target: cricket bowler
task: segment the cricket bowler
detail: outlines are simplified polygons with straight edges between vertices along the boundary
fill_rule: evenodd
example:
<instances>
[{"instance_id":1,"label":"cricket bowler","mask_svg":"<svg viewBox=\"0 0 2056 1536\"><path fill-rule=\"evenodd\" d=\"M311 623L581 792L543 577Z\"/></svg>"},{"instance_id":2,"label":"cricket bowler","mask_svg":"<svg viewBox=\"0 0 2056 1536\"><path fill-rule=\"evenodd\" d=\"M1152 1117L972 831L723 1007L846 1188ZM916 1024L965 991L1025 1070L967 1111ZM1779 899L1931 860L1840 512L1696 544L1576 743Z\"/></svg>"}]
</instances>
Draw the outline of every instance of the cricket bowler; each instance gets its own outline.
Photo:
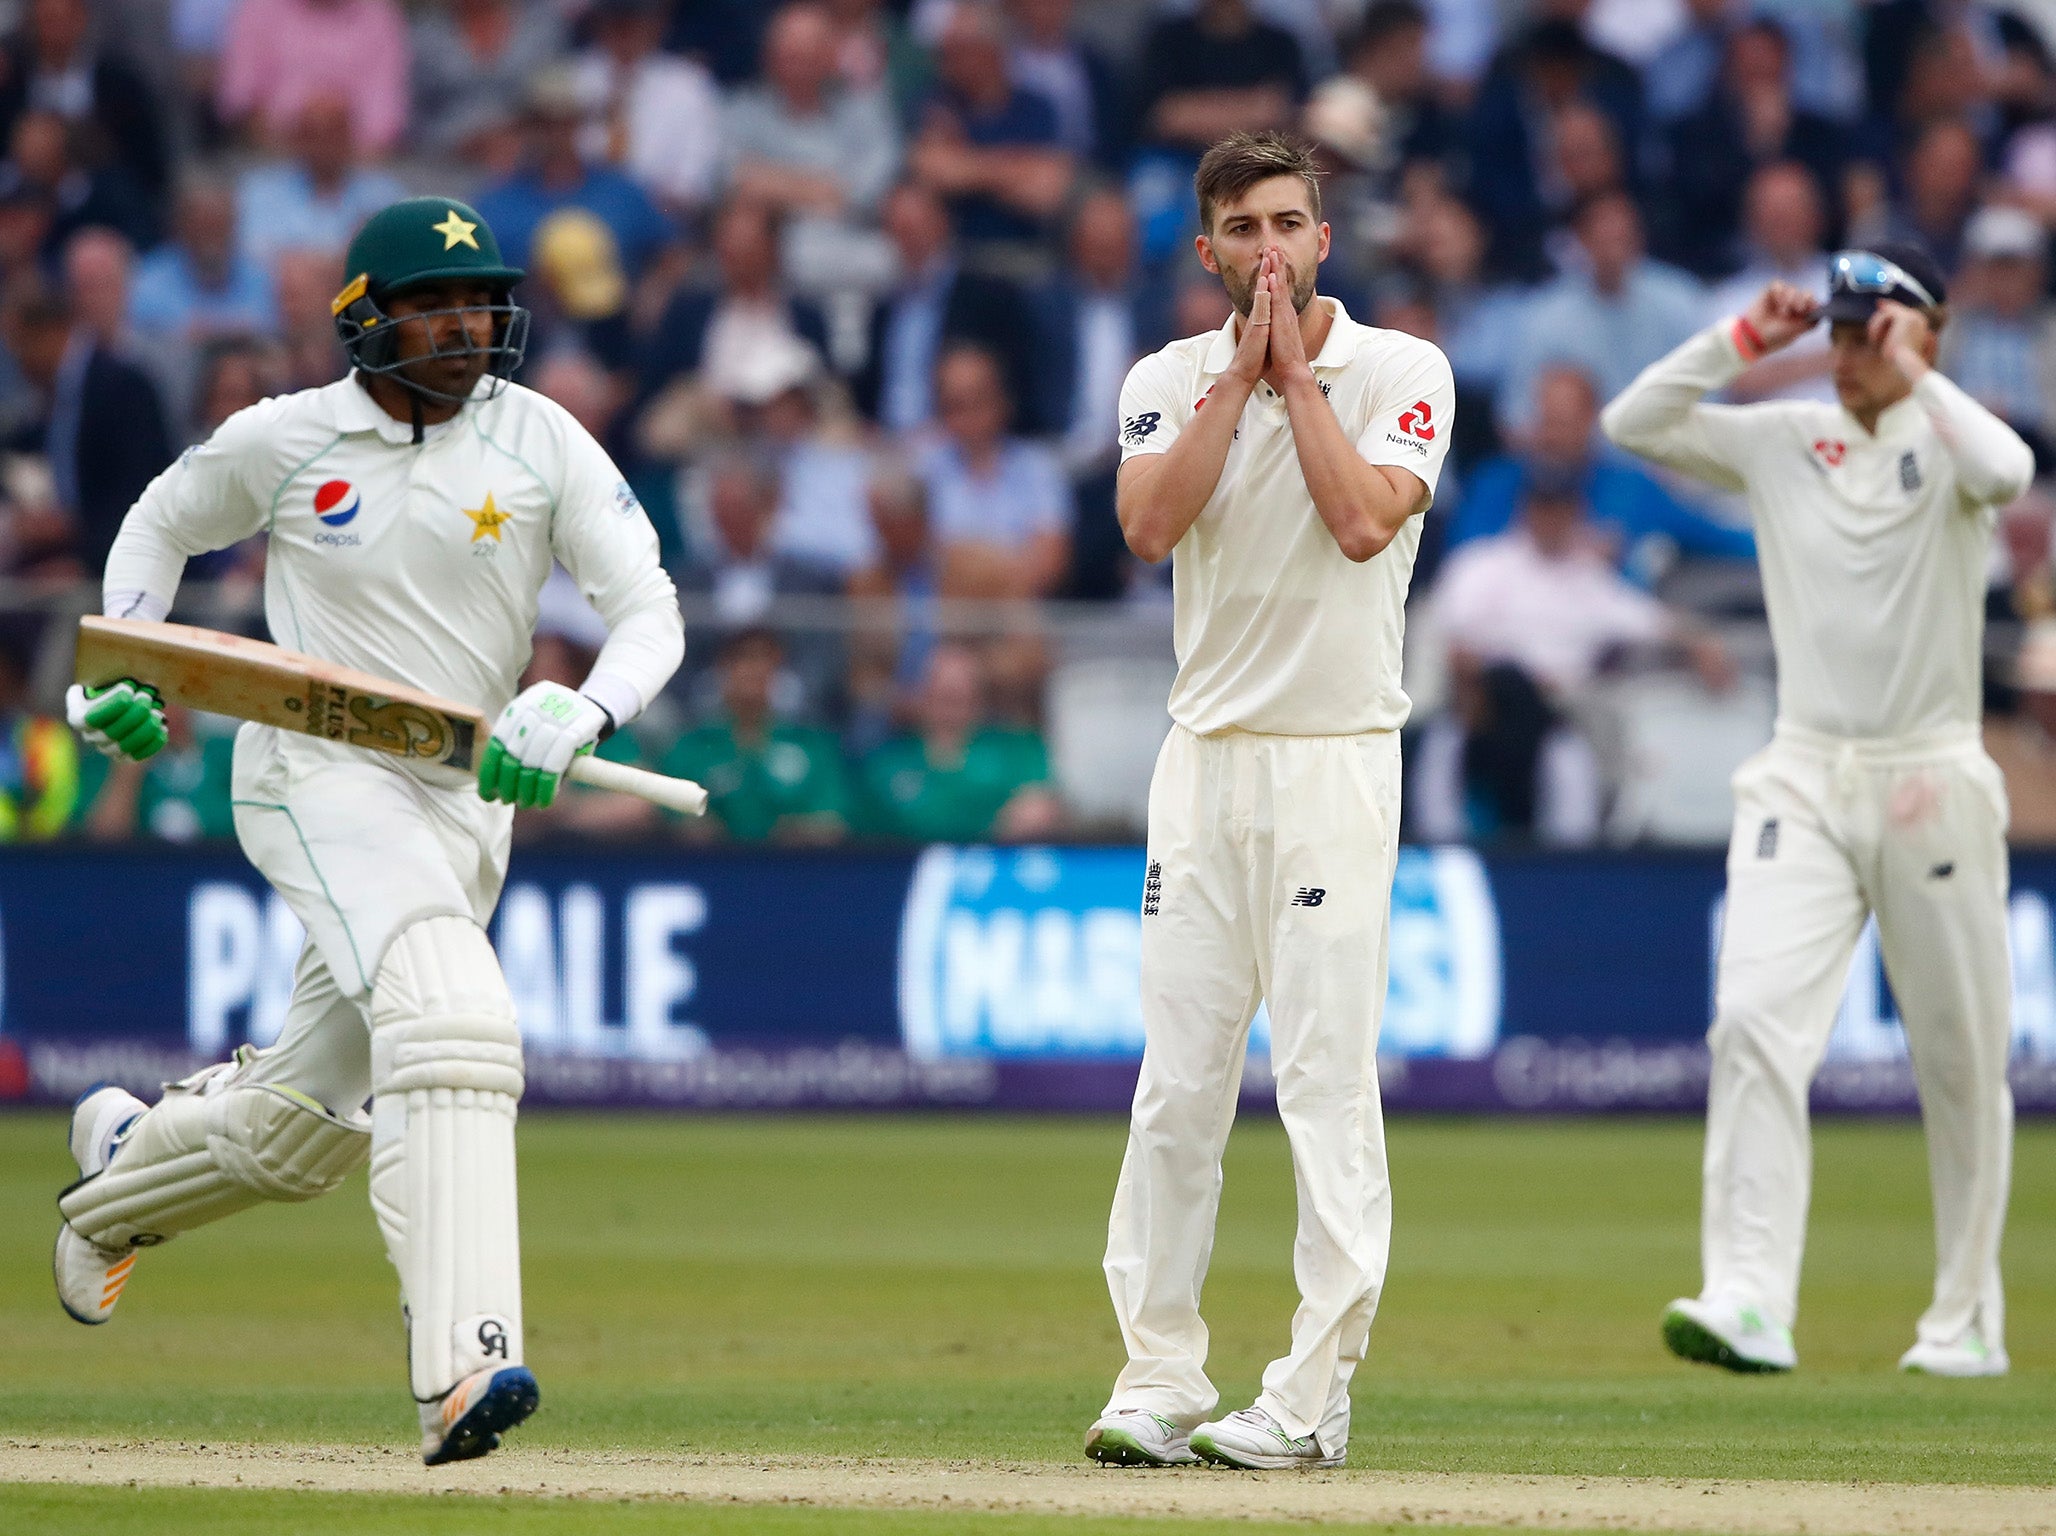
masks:
<instances>
[{"instance_id":1,"label":"cricket bowler","mask_svg":"<svg viewBox=\"0 0 2056 1536\"><path fill-rule=\"evenodd\" d=\"M1756 532L1779 683L1774 740L1738 770L1716 993L1702 1213L1703 1290L1666 1311L1662 1334L1675 1354L1741 1371L1789 1371L1810 1183L1808 1086L1823 1057L1860 931L1875 916L1890 984L1899 1004L1928 1134L1937 1252L1935 1291L1900 1368L1955 1377L2006 1373L1999 1257L2011 1159L2007 808L2002 777L1980 744L1981 652L1987 564L1997 509L2026 491L2035 465L2023 439L1932 367L1947 299L1941 269L1919 246L1886 243L1834 255L1827 302L1774 282L1739 316L1713 326L1649 368L1604 411L1603 429L1621 447L1746 496ZM1823 318L1829 322L1837 402L1702 403L1757 359L1790 344Z\"/></svg>"},{"instance_id":2,"label":"cricket bowler","mask_svg":"<svg viewBox=\"0 0 2056 1536\"><path fill-rule=\"evenodd\" d=\"M1221 331L1178 341L1135 365L1122 392L1118 514L1128 546L1144 561L1173 560L1177 675L1168 705L1174 722L1151 783L1140 961L1145 1048L1104 1266L1128 1361L1085 1446L1102 1463L1156 1466L1206 1461L1247 1469L1339 1466L1347 1450L1350 1379L1365 1350L1388 1259L1390 1200L1375 1052L1386 982L1389 915L1399 825L1402 605L1450 433L1454 394L1450 366L1431 343L1359 324L1315 286L1329 243L1315 165L1306 146L1270 132L1234 135L1205 154L1196 175L1202 265L1221 277L1235 310ZM1250 1026L1259 1001L1268 1004L1278 1107L1291 1144L1300 1212L1294 1264L1301 1295L1287 1355L1269 1366L1257 1402L1218 1420L1199 1305Z\"/></svg>"},{"instance_id":3,"label":"cricket bowler","mask_svg":"<svg viewBox=\"0 0 2056 1536\"><path fill-rule=\"evenodd\" d=\"M499 713L474 780L468 772L245 723L234 744L234 818L240 845L308 931L280 1039L170 1085L152 1108L114 1086L89 1091L75 1107L69 1139L81 1178L63 1193L54 1267L61 1304L82 1324L107 1322L142 1249L265 1200L305 1200L332 1190L369 1157L372 1206L401 1285L412 1387L430 1465L482 1456L538 1405L538 1384L523 1364L514 1128L524 1069L513 1003L485 929L505 878L514 805L548 804L574 758L644 709L682 660L682 621L650 521L604 450L558 405L509 381L522 359L529 316L510 296L523 274L504 262L491 228L462 201L415 197L373 215L351 244L334 319L354 369L342 382L265 401L239 413L155 480L128 514L105 567L105 613L157 621L169 613L187 558L266 533L266 621L281 645ZM608 624L609 638L579 690L544 682L514 696L553 559L565 566ZM145 758L164 741L163 708L150 688L125 682L70 694L71 722L102 751Z\"/></svg>"}]
</instances>

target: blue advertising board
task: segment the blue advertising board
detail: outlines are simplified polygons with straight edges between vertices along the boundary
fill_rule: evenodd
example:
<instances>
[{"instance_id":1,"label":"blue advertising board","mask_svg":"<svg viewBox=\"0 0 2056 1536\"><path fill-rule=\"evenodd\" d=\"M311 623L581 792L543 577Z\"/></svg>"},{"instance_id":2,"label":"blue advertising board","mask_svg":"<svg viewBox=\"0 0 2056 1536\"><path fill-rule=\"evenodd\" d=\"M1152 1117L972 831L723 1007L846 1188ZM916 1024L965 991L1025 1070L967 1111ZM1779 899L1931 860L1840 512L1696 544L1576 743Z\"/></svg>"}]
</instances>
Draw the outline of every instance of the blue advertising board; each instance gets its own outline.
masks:
<instances>
[{"instance_id":1,"label":"blue advertising board","mask_svg":"<svg viewBox=\"0 0 2056 1536\"><path fill-rule=\"evenodd\" d=\"M915 853L586 849L521 849L492 926L528 1047L530 1102L719 1108L975 1106L1119 1110L1129 1098L1143 1042L1137 972L1144 856L1136 847L931 848ZM1392 1107L1561 1111L1693 1108L1705 1098L1707 1022L1721 902L1722 864L1716 854L1481 855L1465 848L1405 848L1395 881L1381 1075ZM234 851L68 847L0 850L0 1101L61 1102L100 1077L150 1087L247 1042L265 1046L278 1036L303 935L295 918ZM2018 859L2012 910L2017 1095L2024 1111L2056 1110L2056 858ZM1913 1103L1912 1077L1872 932L1860 943L1815 1100L1822 1108L1905 1109ZM1244 1098L1261 1103L1268 1091L1266 1020L1254 1024Z\"/></svg>"}]
</instances>

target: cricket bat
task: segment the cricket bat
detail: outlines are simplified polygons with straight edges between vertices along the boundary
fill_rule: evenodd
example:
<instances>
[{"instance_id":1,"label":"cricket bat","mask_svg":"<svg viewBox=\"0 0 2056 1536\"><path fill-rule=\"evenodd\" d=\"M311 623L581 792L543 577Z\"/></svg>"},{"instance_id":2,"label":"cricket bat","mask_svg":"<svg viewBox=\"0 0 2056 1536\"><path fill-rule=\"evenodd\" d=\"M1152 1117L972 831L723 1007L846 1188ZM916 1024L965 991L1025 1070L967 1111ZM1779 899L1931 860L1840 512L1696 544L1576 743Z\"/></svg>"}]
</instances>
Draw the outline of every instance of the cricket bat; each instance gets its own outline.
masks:
<instances>
[{"instance_id":1,"label":"cricket bat","mask_svg":"<svg viewBox=\"0 0 2056 1536\"><path fill-rule=\"evenodd\" d=\"M75 677L90 687L129 677L155 686L166 700L205 711L467 771L474 770L491 730L481 711L400 684L263 642L186 625L90 616L80 619ZM704 814L708 796L702 785L586 755L574 758L567 776L574 781L641 798L684 815Z\"/></svg>"}]
</instances>

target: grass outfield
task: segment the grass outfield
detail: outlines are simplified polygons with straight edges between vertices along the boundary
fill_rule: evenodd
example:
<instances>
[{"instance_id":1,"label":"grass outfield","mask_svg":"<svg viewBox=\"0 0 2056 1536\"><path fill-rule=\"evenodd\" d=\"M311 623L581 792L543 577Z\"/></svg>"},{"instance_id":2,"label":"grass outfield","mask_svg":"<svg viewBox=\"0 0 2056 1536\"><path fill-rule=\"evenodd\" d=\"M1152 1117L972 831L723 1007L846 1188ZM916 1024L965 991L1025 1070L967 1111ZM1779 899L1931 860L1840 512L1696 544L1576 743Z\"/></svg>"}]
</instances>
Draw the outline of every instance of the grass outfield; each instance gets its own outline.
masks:
<instances>
[{"instance_id":1,"label":"grass outfield","mask_svg":"<svg viewBox=\"0 0 2056 1536\"><path fill-rule=\"evenodd\" d=\"M1111 1121L595 1118L533 1114L521 1127L529 1351L545 1400L523 1443L715 1453L1072 1460L1120 1359L1097 1262L1124 1129ZM2007 1251L2013 1377L1996 1383L1907 1380L1893 1370L1930 1285L1931 1249L1924 1156L1914 1126L1843 1122L1823 1126L1795 1377L1747 1380L1671 1362L1656 1339L1661 1304L1696 1287L1698 1126L1682 1122L1397 1122L1390 1129L1397 1207L1391 1275L1357 1396L1351 1467L1413 1471L2024 1484L2056 1483L2056 1125L2021 1128ZM59 1117L16 1114L0 1128L0 1434L405 1444L411 1434L394 1292L359 1181L321 1203L256 1211L144 1256L112 1325L88 1331L62 1317L46 1276L53 1198L67 1171ZM1253 1119L1236 1133L1208 1297L1213 1372L1231 1406L1249 1399L1292 1314L1290 1161L1276 1123ZM153 1509L152 1530L238 1531L242 1496L123 1494L123 1509ZM104 1492L0 1489L0 1527L39 1530L20 1500L41 1498L102 1535L128 1528L100 1515ZM708 1517L707 1531L826 1531L802 1510ZM491 1520L491 1530L584 1530L593 1507ZM944 1529L920 1514L882 1514L832 1523L852 1532ZM1092 1530L1091 1521L987 1516L993 1534ZM307 1503L266 1529L330 1530L316 1496Z\"/></svg>"}]
</instances>

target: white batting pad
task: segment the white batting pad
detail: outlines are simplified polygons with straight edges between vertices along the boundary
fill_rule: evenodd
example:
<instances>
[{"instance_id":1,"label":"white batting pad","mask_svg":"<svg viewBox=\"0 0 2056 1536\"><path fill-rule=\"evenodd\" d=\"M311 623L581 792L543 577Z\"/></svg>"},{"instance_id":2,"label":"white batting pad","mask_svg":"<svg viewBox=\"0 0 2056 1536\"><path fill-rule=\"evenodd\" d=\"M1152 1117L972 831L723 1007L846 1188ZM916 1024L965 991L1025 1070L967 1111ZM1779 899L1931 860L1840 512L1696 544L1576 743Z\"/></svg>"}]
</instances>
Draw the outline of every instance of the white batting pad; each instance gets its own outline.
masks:
<instances>
[{"instance_id":1,"label":"white batting pad","mask_svg":"<svg viewBox=\"0 0 2056 1536\"><path fill-rule=\"evenodd\" d=\"M266 1200L301 1201L329 1192L365 1161L370 1145L370 1123L359 1113L343 1119L290 1088L236 1082L237 1063L224 1063L169 1087L160 1103L138 1119L109 1168L66 1192L58 1204L66 1220L82 1236L106 1249L148 1246Z\"/></svg>"},{"instance_id":2,"label":"white batting pad","mask_svg":"<svg viewBox=\"0 0 2056 1536\"><path fill-rule=\"evenodd\" d=\"M520 1040L511 997L486 934L469 918L438 916L413 924L394 940L376 977L371 998L373 1107L372 1191L374 1207L400 1279L409 1322L412 1389L418 1401L435 1401L476 1369L522 1362L521 1315L514 1134L517 1102L523 1086Z\"/></svg>"}]
</instances>

